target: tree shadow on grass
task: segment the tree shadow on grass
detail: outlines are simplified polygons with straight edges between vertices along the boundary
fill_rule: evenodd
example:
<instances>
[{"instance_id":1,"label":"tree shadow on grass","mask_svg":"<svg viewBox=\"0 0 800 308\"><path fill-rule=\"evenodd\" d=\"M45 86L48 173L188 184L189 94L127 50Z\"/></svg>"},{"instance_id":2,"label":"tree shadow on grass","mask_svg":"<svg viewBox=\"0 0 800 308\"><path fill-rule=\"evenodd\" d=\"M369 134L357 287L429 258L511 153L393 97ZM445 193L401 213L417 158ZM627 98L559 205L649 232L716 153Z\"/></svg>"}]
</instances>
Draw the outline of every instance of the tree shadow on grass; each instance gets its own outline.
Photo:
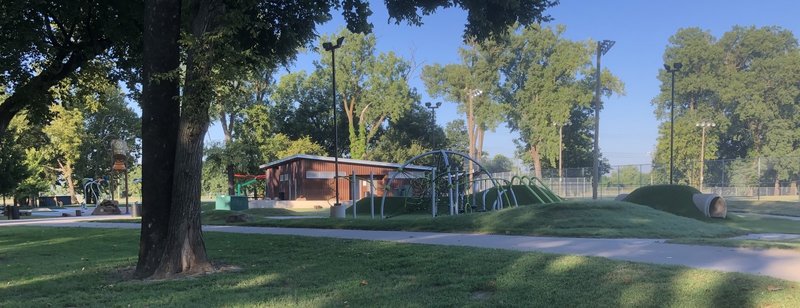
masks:
<instances>
[{"instance_id":1,"label":"tree shadow on grass","mask_svg":"<svg viewBox=\"0 0 800 308\"><path fill-rule=\"evenodd\" d=\"M635 307L650 306L737 307L770 304L793 306L800 303L797 293L798 284L754 276L704 271L672 266L654 266L596 258L484 249L297 237L211 233L206 234L207 246L214 261L241 266L241 271L165 281L125 280L118 269L134 265L138 241L134 231L120 231L71 229L61 236L72 236L76 233L98 237L96 241L82 245L83 253L94 255L92 262L82 261L66 251L74 248L74 243L59 243L48 247L55 251L65 251L66 264L87 263L85 269L65 268L63 262L42 263L28 284L0 286L0 306L154 306L350 306L354 307L399 306L556 306L580 307L621 306ZM11 257L14 264L29 266L37 263L25 259L23 251ZM117 250L107 250L114 242L125 247Z\"/></svg>"}]
</instances>

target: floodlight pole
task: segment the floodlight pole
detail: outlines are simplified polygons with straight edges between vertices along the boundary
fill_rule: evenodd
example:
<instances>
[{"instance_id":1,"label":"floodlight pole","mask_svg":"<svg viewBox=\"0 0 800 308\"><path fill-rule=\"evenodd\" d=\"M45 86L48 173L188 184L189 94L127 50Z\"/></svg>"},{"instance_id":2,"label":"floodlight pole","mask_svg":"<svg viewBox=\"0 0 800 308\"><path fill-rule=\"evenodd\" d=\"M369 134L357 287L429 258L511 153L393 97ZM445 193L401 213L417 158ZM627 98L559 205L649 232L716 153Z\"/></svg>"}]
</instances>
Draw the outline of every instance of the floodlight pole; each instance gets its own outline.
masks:
<instances>
[{"instance_id":1,"label":"floodlight pole","mask_svg":"<svg viewBox=\"0 0 800 308\"><path fill-rule=\"evenodd\" d=\"M596 63L597 67L596 74L595 97L594 99L595 107L594 136L593 162L592 181L592 197L595 201L598 197L599 173L599 116L600 106L601 84L601 56L607 52L614 45L614 41L607 40L597 41L597 48Z\"/></svg>"},{"instance_id":2,"label":"floodlight pole","mask_svg":"<svg viewBox=\"0 0 800 308\"><path fill-rule=\"evenodd\" d=\"M339 175L338 156L338 130L336 106L336 88L335 75L336 77L335 68L335 50L341 47L344 37L339 37L335 45L329 42L323 43L324 50L331 52L332 66L332 91L333 95L332 104L333 109L334 131L334 150L335 172L334 178L335 186L335 201L334 206L341 206L339 195L339 181L338 173Z\"/></svg>"},{"instance_id":3,"label":"floodlight pole","mask_svg":"<svg viewBox=\"0 0 800 308\"><path fill-rule=\"evenodd\" d=\"M425 105L427 108L431 110L432 118L434 126L435 129L436 125L436 116L435 109L439 108L441 106L442 102L436 102L435 104L430 102L426 102ZM433 147L436 148L435 139L434 142Z\"/></svg>"},{"instance_id":4,"label":"floodlight pole","mask_svg":"<svg viewBox=\"0 0 800 308\"><path fill-rule=\"evenodd\" d=\"M673 148L674 130L674 112L675 80L675 72L679 70L682 66L682 64L676 61L671 68L668 64L663 64L667 72L671 73L671 89L670 112L670 162L669 175L670 185L672 185L674 180L673 177L673 158L674 152Z\"/></svg>"}]
</instances>

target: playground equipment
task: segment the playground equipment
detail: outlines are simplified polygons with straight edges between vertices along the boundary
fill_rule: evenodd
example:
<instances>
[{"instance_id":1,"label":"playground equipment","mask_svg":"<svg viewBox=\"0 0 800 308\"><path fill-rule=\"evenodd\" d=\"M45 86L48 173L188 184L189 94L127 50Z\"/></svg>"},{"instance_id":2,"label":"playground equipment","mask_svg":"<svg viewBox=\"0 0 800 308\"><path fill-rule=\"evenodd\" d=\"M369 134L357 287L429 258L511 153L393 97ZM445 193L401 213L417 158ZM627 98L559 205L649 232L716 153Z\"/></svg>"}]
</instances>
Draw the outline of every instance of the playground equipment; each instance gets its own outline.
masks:
<instances>
[{"instance_id":1,"label":"playground equipment","mask_svg":"<svg viewBox=\"0 0 800 308\"><path fill-rule=\"evenodd\" d=\"M513 176L508 184L508 190L513 192L515 187L519 189L524 189L520 197L530 196L528 198L524 198L524 203L538 203L542 204L558 202L562 201L563 199L550 190L541 180L535 177L521 176Z\"/></svg>"},{"instance_id":2,"label":"playground equipment","mask_svg":"<svg viewBox=\"0 0 800 308\"><path fill-rule=\"evenodd\" d=\"M99 205L101 201L100 196L101 189L103 184L108 182L107 180L102 178L97 179L91 178L84 178L83 181L84 196L85 200L84 204L92 204Z\"/></svg>"},{"instance_id":3,"label":"playground equipment","mask_svg":"<svg viewBox=\"0 0 800 308\"><path fill-rule=\"evenodd\" d=\"M698 219L713 218L719 218L724 219L727 215L727 208L725 200L720 196L716 194L704 194L694 187L683 185L652 185L638 188L627 195L621 198L621 200L647 206L681 216Z\"/></svg>"},{"instance_id":4,"label":"playground equipment","mask_svg":"<svg viewBox=\"0 0 800 308\"><path fill-rule=\"evenodd\" d=\"M246 195L248 187L254 185L260 180L266 179L266 175L233 174L235 179L244 179L245 181L235 184L235 195L218 195L215 200L215 210L231 210L238 211L245 210L249 208L248 200ZM254 196L255 198L255 190L253 190Z\"/></svg>"},{"instance_id":5,"label":"playground equipment","mask_svg":"<svg viewBox=\"0 0 800 308\"><path fill-rule=\"evenodd\" d=\"M254 175L238 174L234 174L234 177L238 179L247 179L246 181L236 184L235 190L237 195L244 195L242 192L243 188L245 189L250 186L256 183L260 180L265 180L267 175Z\"/></svg>"},{"instance_id":6,"label":"playground equipment","mask_svg":"<svg viewBox=\"0 0 800 308\"><path fill-rule=\"evenodd\" d=\"M384 189L385 191L381 200L380 217L386 218L385 213L386 197L392 189L395 196L400 195L406 197L405 208L412 210L422 210L430 206L431 216L437 217L440 211L447 212L452 215L473 211L499 210L507 206L518 206L514 192L510 192L487 172L482 165L465 154L447 150L437 150L424 153L407 160L397 171L391 175ZM404 167L411 164L431 167L430 172L413 172L405 171ZM401 187L393 183L398 179L402 179L406 183ZM447 205L439 208L440 201Z\"/></svg>"}]
</instances>

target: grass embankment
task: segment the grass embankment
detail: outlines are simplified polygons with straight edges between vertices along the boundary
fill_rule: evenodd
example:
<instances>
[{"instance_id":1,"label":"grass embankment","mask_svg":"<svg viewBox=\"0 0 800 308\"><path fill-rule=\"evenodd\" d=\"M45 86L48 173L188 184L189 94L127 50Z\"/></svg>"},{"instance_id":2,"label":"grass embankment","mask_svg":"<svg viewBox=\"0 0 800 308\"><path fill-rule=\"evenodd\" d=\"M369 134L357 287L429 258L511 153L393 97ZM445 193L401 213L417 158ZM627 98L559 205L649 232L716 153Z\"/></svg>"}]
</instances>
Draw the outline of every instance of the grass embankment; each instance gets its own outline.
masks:
<instances>
[{"instance_id":1,"label":"grass embankment","mask_svg":"<svg viewBox=\"0 0 800 308\"><path fill-rule=\"evenodd\" d=\"M631 307L654 306L704 307L800 307L800 284L759 276L691 269L683 267L646 265L589 257L568 256L483 249L280 236L209 233L205 235L209 255L215 261L238 267L242 270L171 281L138 281L125 278L135 264L138 247L138 230L109 230L6 227L0 230L0 267L0 307L151 306L238 306L311 307L464 306Z\"/></svg>"},{"instance_id":2,"label":"grass embankment","mask_svg":"<svg viewBox=\"0 0 800 308\"><path fill-rule=\"evenodd\" d=\"M253 226L294 227L379 230L431 231L444 232L469 232L526 235L624 238L669 238L692 237L725 237L746 233L720 224L712 224L674 215L643 206L624 202L602 201L589 203L583 202L568 202L512 208L491 212L463 214L455 216L440 216L432 219L429 214L401 215L386 219L370 219L369 215L342 219L314 219L280 220L259 219L241 224Z\"/></svg>"},{"instance_id":3,"label":"grass embankment","mask_svg":"<svg viewBox=\"0 0 800 308\"><path fill-rule=\"evenodd\" d=\"M710 219L705 217L697 208L694 204L692 195L702 193L693 187L682 185L652 185L638 188L625 197L622 201L630 202L651 207L658 210L681 216L705 221Z\"/></svg>"}]
</instances>

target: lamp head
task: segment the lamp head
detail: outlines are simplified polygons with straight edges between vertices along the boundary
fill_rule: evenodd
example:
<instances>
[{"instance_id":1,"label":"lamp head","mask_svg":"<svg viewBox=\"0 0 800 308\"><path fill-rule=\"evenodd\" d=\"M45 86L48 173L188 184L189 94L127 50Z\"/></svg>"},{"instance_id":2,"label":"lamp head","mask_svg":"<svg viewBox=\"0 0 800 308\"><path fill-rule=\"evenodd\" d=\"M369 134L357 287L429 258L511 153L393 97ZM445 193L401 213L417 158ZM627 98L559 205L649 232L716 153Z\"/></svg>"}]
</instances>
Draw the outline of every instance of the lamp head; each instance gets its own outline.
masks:
<instances>
[{"instance_id":1,"label":"lamp head","mask_svg":"<svg viewBox=\"0 0 800 308\"><path fill-rule=\"evenodd\" d=\"M437 102L436 105L437 108L441 106L442 102Z\"/></svg>"},{"instance_id":2,"label":"lamp head","mask_svg":"<svg viewBox=\"0 0 800 308\"><path fill-rule=\"evenodd\" d=\"M344 38L345 37L340 37L337 39L336 48L337 48L341 46L343 42Z\"/></svg>"},{"instance_id":3,"label":"lamp head","mask_svg":"<svg viewBox=\"0 0 800 308\"><path fill-rule=\"evenodd\" d=\"M333 47L331 43L330 42L326 42L324 43L323 44L323 48L327 51L329 51L333 49Z\"/></svg>"},{"instance_id":4,"label":"lamp head","mask_svg":"<svg viewBox=\"0 0 800 308\"><path fill-rule=\"evenodd\" d=\"M670 65L666 64L663 65L663 66L666 71L669 72L671 71L671 69Z\"/></svg>"},{"instance_id":5,"label":"lamp head","mask_svg":"<svg viewBox=\"0 0 800 308\"><path fill-rule=\"evenodd\" d=\"M674 69L676 70L680 70L682 67L682 63L678 62L677 62L673 64Z\"/></svg>"},{"instance_id":6,"label":"lamp head","mask_svg":"<svg viewBox=\"0 0 800 308\"><path fill-rule=\"evenodd\" d=\"M425 105L426 107L430 108L431 107L431 103L430 102L426 102Z\"/></svg>"},{"instance_id":7,"label":"lamp head","mask_svg":"<svg viewBox=\"0 0 800 308\"><path fill-rule=\"evenodd\" d=\"M600 48L599 50L601 55L603 55L611 49L615 43L615 41L608 40L604 40L599 42L598 43L598 44Z\"/></svg>"}]
</instances>

